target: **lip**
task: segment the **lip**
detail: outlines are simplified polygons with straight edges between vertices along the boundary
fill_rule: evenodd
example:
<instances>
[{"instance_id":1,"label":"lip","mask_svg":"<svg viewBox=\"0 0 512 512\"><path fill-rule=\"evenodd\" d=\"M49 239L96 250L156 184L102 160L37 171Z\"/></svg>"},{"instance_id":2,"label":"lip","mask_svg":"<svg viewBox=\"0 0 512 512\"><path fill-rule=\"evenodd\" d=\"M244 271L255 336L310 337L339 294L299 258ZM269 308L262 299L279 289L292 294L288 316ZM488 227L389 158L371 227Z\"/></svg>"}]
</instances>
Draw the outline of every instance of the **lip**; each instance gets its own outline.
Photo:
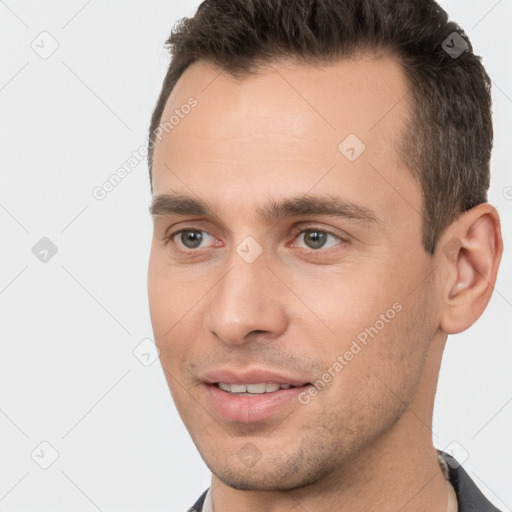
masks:
<instances>
[{"instance_id":1,"label":"lip","mask_svg":"<svg viewBox=\"0 0 512 512\"><path fill-rule=\"evenodd\" d=\"M287 376L275 371L253 369L244 371L227 369L220 369L203 374L201 378L206 387L210 405L215 412L224 419L249 424L263 421L289 411L293 407L299 406L298 396L308 388L311 384L304 380L296 377ZM216 384L220 382L228 384L246 384L265 383L288 384L295 387L287 389L281 389L274 392L249 396L233 394L222 390Z\"/></svg>"},{"instance_id":2,"label":"lip","mask_svg":"<svg viewBox=\"0 0 512 512\"><path fill-rule=\"evenodd\" d=\"M308 386L303 386L286 389L281 389L275 392L252 396L231 394L218 388L215 384L207 384L207 390L210 403L215 412L227 420L245 423L253 423L263 421L277 415L282 411L291 407L299 404L298 397Z\"/></svg>"},{"instance_id":3,"label":"lip","mask_svg":"<svg viewBox=\"0 0 512 512\"><path fill-rule=\"evenodd\" d=\"M206 373L199 377L206 384L224 383L229 384L250 384L265 383L288 384L298 387L304 386L308 381L300 378L284 375L281 373L270 370L251 369L243 371L225 368L211 371Z\"/></svg>"}]
</instances>

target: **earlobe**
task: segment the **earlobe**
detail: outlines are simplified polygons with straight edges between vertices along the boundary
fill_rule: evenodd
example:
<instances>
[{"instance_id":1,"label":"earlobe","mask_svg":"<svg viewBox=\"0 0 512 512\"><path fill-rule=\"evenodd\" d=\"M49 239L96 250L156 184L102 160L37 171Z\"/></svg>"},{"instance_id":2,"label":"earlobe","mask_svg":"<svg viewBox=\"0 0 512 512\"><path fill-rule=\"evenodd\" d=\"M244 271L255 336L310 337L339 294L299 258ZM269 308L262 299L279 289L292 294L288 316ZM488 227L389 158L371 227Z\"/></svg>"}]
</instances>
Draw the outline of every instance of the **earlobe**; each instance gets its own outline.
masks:
<instances>
[{"instance_id":1,"label":"earlobe","mask_svg":"<svg viewBox=\"0 0 512 512\"><path fill-rule=\"evenodd\" d=\"M441 314L440 328L448 334L453 334L466 330L480 317L489 302L496 280L503 249L499 217L495 208L488 203L484 203L460 215L447 230L440 241L440 249L437 255L438 263L443 269L443 306Z\"/></svg>"}]
</instances>

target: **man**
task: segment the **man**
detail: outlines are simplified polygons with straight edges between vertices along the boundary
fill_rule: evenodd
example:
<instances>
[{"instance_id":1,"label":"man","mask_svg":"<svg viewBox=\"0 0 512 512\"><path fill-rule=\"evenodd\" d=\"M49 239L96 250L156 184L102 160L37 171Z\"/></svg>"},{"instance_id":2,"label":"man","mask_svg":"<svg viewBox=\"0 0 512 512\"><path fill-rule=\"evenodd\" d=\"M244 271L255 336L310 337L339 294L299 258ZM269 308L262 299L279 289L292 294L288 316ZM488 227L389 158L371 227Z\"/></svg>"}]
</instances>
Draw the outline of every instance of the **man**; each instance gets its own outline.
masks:
<instances>
[{"instance_id":1,"label":"man","mask_svg":"<svg viewBox=\"0 0 512 512\"><path fill-rule=\"evenodd\" d=\"M499 215L487 201L492 134L490 80L463 32L433 0L206 0L192 18L180 21L168 41L173 57L150 124L150 164L154 226L148 284L151 318L162 365L177 409L212 476L211 486L190 510L209 512L260 511L496 511L453 457L432 446L432 413L441 359L447 336L468 329L484 311L492 293L502 252Z\"/></svg>"}]
</instances>

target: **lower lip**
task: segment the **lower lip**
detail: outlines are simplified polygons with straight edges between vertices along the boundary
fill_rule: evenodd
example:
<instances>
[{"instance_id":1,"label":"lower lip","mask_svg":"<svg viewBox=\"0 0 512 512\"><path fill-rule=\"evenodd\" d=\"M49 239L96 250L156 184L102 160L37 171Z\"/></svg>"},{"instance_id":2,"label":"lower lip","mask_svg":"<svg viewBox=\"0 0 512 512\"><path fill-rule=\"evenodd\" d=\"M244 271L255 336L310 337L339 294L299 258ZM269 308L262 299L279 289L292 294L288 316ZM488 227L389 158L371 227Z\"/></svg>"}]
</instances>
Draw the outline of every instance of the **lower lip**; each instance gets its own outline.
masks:
<instances>
[{"instance_id":1,"label":"lower lip","mask_svg":"<svg viewBox=\"0 0 512 512\"><path fill-rule=\"evenodd\" d=\"M211 404L216 412L225 418L229 420L247 423L252 423L265 420L273 416L286 406L292 403L299 403L297 397L310 386L308 385L286 389L281 389L275 392L252 396L232 394L222 390L215 385L209 384L207 387Z\"/></svg>"}]
</instances>

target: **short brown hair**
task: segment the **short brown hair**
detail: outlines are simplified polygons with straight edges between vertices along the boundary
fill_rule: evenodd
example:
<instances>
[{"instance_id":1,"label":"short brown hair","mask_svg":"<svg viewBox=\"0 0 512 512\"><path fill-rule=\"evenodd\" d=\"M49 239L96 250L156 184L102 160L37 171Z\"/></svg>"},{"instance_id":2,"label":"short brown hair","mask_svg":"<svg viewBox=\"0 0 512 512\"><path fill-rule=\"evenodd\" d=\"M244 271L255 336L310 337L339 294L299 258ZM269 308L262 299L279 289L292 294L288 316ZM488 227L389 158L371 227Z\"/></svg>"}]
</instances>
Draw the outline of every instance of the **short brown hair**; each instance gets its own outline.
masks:
<instances>
[{"instance_id":1,"label":"short brown hair","mask_svg":"<svg viewBox=\"0 0 512 512\"><path fill-rule=\"evenodd\" d=\"M384 49L398 57L408 78L411 98L410 119L398 149L403 160L418 180L423 194L423 225L422 240L425 250L433 255L440 235L459 214L487 200L490 177L490 160L493 138L490 89L491 81L478 56L474 55L470 41L458 25L448 20L446 12L433 0L207 0L202 2L192 18L181 18L174 27L166 43L172 57L150 124L148 161L151 181L153 148L156 143L155 134L168 98L177 81L190 64L201 59L215 64L233 76L242 77L258 71L258 65L288 57L306 63L333 63L360 50ZM457 44L464 50L459 55L448 52Z\"/></svg>"}]
</instances>

